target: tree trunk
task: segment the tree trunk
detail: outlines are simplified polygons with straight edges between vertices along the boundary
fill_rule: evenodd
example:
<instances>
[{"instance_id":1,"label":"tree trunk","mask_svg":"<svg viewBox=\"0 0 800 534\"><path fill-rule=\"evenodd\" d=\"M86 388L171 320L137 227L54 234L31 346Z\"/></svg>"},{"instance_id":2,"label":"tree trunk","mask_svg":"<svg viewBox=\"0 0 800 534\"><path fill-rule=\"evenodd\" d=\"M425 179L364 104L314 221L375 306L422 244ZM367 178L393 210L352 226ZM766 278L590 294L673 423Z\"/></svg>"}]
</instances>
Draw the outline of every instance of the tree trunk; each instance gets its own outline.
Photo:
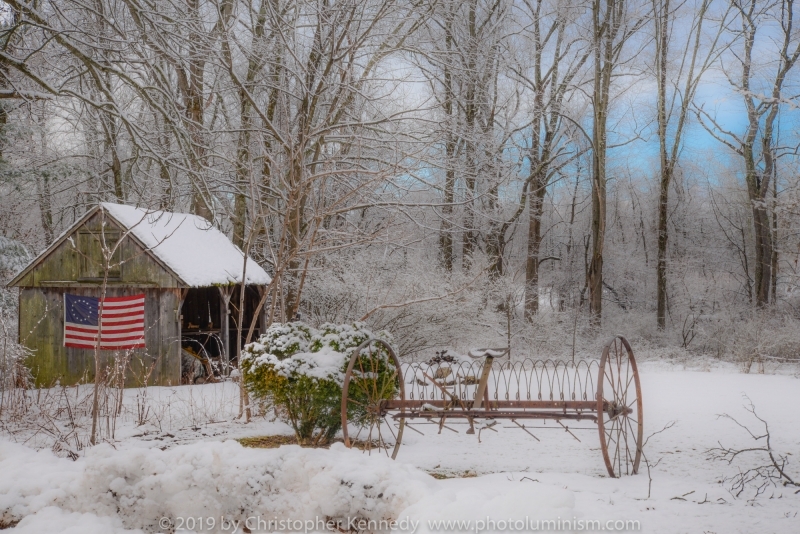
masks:
<instances>
[{"instance_id":1,"label":"tree trunk","mask_svg":"<svg viewBox=\"0 0 800 534\"><path fill-rule=\"evenodd\" d=\"M205 182L205 141L203 133L204 125L204 76L207 51L203 48L204 38L202 31L202 16L200 10L200 0L187 0L191 19L190 23L191 27L189 34L188 73L183 73L184 78L184 96L186 120L192 143L191 165L194 175L194 192L192 202L192 212L213 222L213 215L211 207L207 198L208 188Z\"/></svg>"},{"instance_id":2,"label":"tree trunk","mask_svg":"<svg viewBox=\"0 0 800 534\"><path fill-rule=\"evenodd\" d=\"M248 218L247 208L249 195L248 187L251 183L252 166L251 153L251 131L253 127L253 114L248 93L252 93L257 74L261 71L264 63L260 54L254 52L248 62L248 68L244 85L239 90L240 112L241 122L237 150L236 175L236 192L234 202L233 231L233 242L244 250L245 230ZM261 4L253 33L252 48L256 50L263 45L267 15L267 1L263 0ZM226 38L223 43L227 61L233 64L233 56ZM233 10L227 8L223 14L229 18ZM230 26L227 19L224 27Z\"/></svg>"},{"instance_id":3,"label":"tree trunk","mask_svg":"<svg viewBox=\"0 0 800 534\"><path fill-rule=\"evenodd\" d=\"M452 28L454 15L450 11L445 22L445 45L446 55L444 67L444 89L445 95L443 105L446 118L445 165L444 205L442 209L442 223L440 233L440 259L442 267L449 272L453 270L454 245L452 231L452 220L455 185L456 143L457 138L454 130L456 126L457 108L452 104L454 99L452 73L449 64L453 42Z\"/></svg>"},{"instance_id":4,"label":"tree trunk","mask_svg":"<svg viewBox=\"0 0 800 534\"><path fill-rule=\"evenodd\" d=\"M777 286L779 254L778 247L778 214L777 211L772 214L772 241L771 278L771 302L776 303L777 301ZM777 204L777 177L773 177L773 201Z\"/></svg>"},{"instance_id":5,"label":"tree trunk","mask_svg":"<svg viewBox=\"0 0 800 534\"><path fill-rule=\"evenodd\" d=\"M587 274L587 283L589 290L589 306L591 323L595 326L599 326L602 318L603 260L604 241L606 230L606 126L612 65L614 58L613 48L615 31L618 27L614 14L618 8L616 0L607 0L606 10L601 22L601 2L593 1L594 59L593 116L593 130L592 134L593 150L592 187L592 220L591 229L592 251Z\"/></svg>"},{"instance_id":6,"label":"tree trunk","mask_svg":"<svg viewBox=\"0 0 800 534\"><path fill-rule=\"evenodd\" d=\"M587 283L589 290L589 308L591 316L591 321L594 326L599 326L602 318L603 249L606 226L606 188L604 167L606 159L596 154L594 160L595 169L593 173L592 194L592 224L591 231L592 251L587 274Z\"/></svg>"},{"instance_id":7,"label":"tree trunk","mask_svg":"<svg viewBox=\"0 0 800 534\"><path fill-rule=\"evenodd\" d=\"M174 211L174 193L172 183L172 179L169 165L162 159L159 161L160 173L159 173L161 184L162 192L159 205L160 209L164 211ZM161 134L159 137L161 144L162 153L169 153L170 144L168 136Z\"/></svg>"},{"instance_id":8,"label":"tree trunk","mask_svg":"<svg viewBox=\"0 0 800 534\"><path fill-rule=\"evenodd\" d=\"M542 239L541 232L541 223L543 212L543 203L546 191L546 183L540 173L532 182L531 187L532 191L529 197L528 205L529 211L529 220L527 240L526 277L525 300L525 317L529 320L535 316L539 308L539 257Z\"/></svg>"},{"instance_id":9,"label":"tree trunk","mask_svg":"<svg viewBox=\"0 0 800 534\"><path fill-rule=\"evenodd\" d=\"M251 139L252 118L249 101L244 95L240 95L241 111L241 129L238 140L236 170L236 191L234 201L233 230L233 243L241 249L244 249L245 235L245 230L247 222L247 204L249 195L248 186L250 185L251 165L250 145ZM247 77L250 78L250 72Z\"/></svg>"},{"instance_id":10,"label":"tree trunk","mask_svg":"<svg viewBox=\"0 0 800 534\"><path fill-rule=\"evenodd\" d=\"M753 204L753 216L755 235L755 288L756 306L768 305L771 285L772 257L773 253L772 238L772 232L769 214L766 208L761 204Z\"/></svg>"},{"instance_id":11,"label":"tree trunk","mask_svg":"<svg viewBox=\"0 0 800 534\"><path fill-rule=\"evenodd\" d=\"M753 74L753 53L757 31L759 26L752 14L759 4L757 0L752 0L746 5L736 5L741 12L743 44L743 53L736 58L741 62L741 86L738 88L743 96L748 122L746 134L742 139L738 151L744 160L748 195L751 205L755 243L755 268L754 293L756 305L760 307L769 303L772 290L773 266L775 262L773 236L774 226L767 203L767 196L772 186L771 181L776 178L775 157L775 126L782 97L782 85L800 56L800 43L794 44L794 50L789 50L796 35L793 26L793 0L786 0L779 4L781 11L781 27L783 40L780 57L769 100L756 96L751 88L751 78ZM763 162L763 170L759 167L755 146L763 118L760 158Z\"/></svg>"},{"instance_id":12,"label":"tree trunk","mask_svg":"<svg viewBox=\"0 0 800 534\"><path fill-rule=\"evenodd\" d=\"M52 199L53 199L50 182L50 172L46 168L35 173L36 178L37 194L40 213L41 224L45 235L45 242L48 247L54 240L54 229ZM43 124L44 120L40 115L36 117L40 131L41 153L46 155L47 147L47 135Z\"/></svg>"},{"instance_id":13,"label":"tree trunk","mask_svg":"<svg viewBox=\"0 0 800 534\"><path fill-rule=\"evenodd\" d=\"M475 199L477 180L477 154L476 123L478 108L477 96L478 82L475 71L477 62L478 45L475 41L477 30L477 0L472 0L469 5L468 20L468 28L470 40L468 46L467 72L473 75L468 81L464 104L465 112L465 128L467 139L465 143L465 154L466 168L464 172L465 176L466 192L465 214L463 223L464 229L462 245L462 267L464 271L469 271L472 266L472 260L477 248L478 238L475 216Z\"/></svg>"},{"instance_id":14,"label":"tree trunk","mask_svg":"<svg viewBox=\"0 0 800 534\"><path fill-rule=\"evenodd\" d=\"M657 23L656 39L657 51L657 114L660 160L660 185L658 211L657 273L657 327L663 330L666 326L667 304L667 261L668 239L668 213L669 191L673 168L668 158L667 139L667 125L668 119L666 111L667 62L668 44L669 0L664 0L655 14Z\"/></svg>"},{"instance_id":15,"label":"tree trunk","mask_svg":"<svg viewBox=\"0 0 800 534\"><path fill-rule=\"evenodd\" d=\"M299 149L293 166L292 175L289 180L290 188L290 193L287 204L287 209L285 237L286 241L285 250L285 257L287 261L287 270L283 277L285 290L284 315L286 321L292 321L294 312L299 308L300 294L300 287L299 280L301 261L300 257L303 227L305 218L305 196L303 179L304 175L304 164L302 157L303 151Z\"/></svg>"},{"instance_id":16,"label":"tree trunk","mask_svg":"<svg viewBox=\"0 0 800 534\"><path fill-rule=\"evenodd\" d=\"M448 138L446 146L446 166L444 195L443 199L444 205L442 209L442 223L440 233L440 252L441 264L444 269L449 272L453 271L454 248L451 219L453 212L453 208L455 184L455 170L453 167L454 163L455 143L452 138Z\"/></svg>"},{"instance_id":17,"label":"tree trunk","mask_svg":"<svg viewBox=\"0 0 800 534\"><path fill-rule=\"evenodd\" d=\"M668 241L668 192L672 174L671 169L663 169L661 176L658 215L657 267L657 325L660 330L666 328L667 304L667 263Z\"/></svg>"}]
</instances>

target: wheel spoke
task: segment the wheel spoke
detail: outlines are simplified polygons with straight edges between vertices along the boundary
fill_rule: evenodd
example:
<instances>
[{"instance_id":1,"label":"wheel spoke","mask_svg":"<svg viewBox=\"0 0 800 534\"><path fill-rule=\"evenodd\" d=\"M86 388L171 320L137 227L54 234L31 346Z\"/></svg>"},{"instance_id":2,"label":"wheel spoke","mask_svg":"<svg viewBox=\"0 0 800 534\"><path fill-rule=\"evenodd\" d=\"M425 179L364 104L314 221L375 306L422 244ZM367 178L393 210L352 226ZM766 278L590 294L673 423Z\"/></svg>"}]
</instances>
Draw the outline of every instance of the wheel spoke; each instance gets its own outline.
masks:
<instances>
[{"instance_id":1,"label":"wheel spoke","mask_svg":"<svg viewBox=\"0 0 800 534\"><path fill-rule=\"evenodd\" d=\"M632 435L636 436L637 441L638 439L638 433L636 429L634 429L630 422L631 420L630 418L626 418L627 422L628 425L632 434ZM638 442L637 444L637 450L638 448Z\"/></svg>"},{"instance_id":2,"label":"wheel spoke","mask_svg":"<svg viewBox=\"0 0 800 534\"><path fill-rule=\"evenodd\" d=\"M377 365L377 360L374 355L374 353L371 349L370 354L370 359L371 375L373 382L373 389L374 395L376 399L380 397L378 389L378 377L376 365Z\"/></svg>"},{"instance_id":3,"label":"wheel spoke","mask_svg":"<svg viewBox=\"0 0 800 534\"><path fill-rule=\"evenodd\" d=\"M364 374L363 363L362 358L360 352L358 358L357 362L359 367L360 375L363 379L365 372Z\"/></svg>"},{"instance_id":4,"label":"wheel spoke","mask_svg":"<svg viewBox=\"0 0 800 534\"><path fill-rule=\"evenodd\" d=\"M616 425L616 421L611 421L611 426L610 428L606 428L607 440L608 442L612 442L612 441L616 444L618 441L618 439L614 437L614 432Z\"/></svg>"},{"instance_id":5,"label":"wheel spoke","mask_svg":"<svg viewBox=\"0 0 800 534\"><path fill-rule=\"evenodd\" d=\"M635 436L636 432L635 431L631 425L630 421L626 418L626 435L631 436Z\"/></svg>"},{"instance_id":6,"label":"wheel spoke","mask_svg":"<svg viewBox=\"0 0 800 534\"><path fill-rule=\"evenodd\" d=\"M367 455L371 455L372 441L372 435L374 424L374 422L370 424L370 428L365 448L369 454Z\"/></svg>"},{"instance_id":7,"label":"wheel spoke","mask_svg":"<svg viewBox=\"0 0 800 534\"><path fill-rule=\"evenodd\" d=\"M626 474L628 474L628 458L630 454L628 442L629 444L627 429L625 424L623 420L620 425L621 427L622 433L624 437L624 443L623 448L624 458L625 462Z\"/></svg>"},{"instance_id":8,"label":"wheel spoke","mask_svg":"<svg viewBox=\"0 0 800 534\"><path fill-rule=\"evenodd\" d=\"M365 426L360 426L358 431L356 435L353 439L355 441L357 441L363 430L364 430Z\"/></svg>"},{"instance_id":9,"label":"wheel spoke","mask_svg":"<svg viewBox=\"0 0 800 534\"><path fill-rule=\"evenodd\" d=\"M609 435L606 440L606 444L607 448L608 449L612 451L616 448L616 440L614 439Z\"/></svg>"},{"instance_id":10,"label":"wheel spoke","mask_svg":"<svg viewBox=\"0 0 800 534\"><path fill-rule=\"evenodd\" d=\"M626 390L630 385L630 383L634 380L635 376L636 375L631 375L626 384Z\"/></svg>"},{"instance_id":11,"label":"wheel spoke","mask_svg":"<svg viewBox=\"0 0 800 534\"><path fill-rule=\"evenodd\" d=\"M620 386L619 395L623 406L627 406L627 401L628 387L622 385L622 381L620 380L619 388ZM629 373L630 369L626 364L626 377Z\"/></svg>"},{"instance_id":12,"label":"wheel spoke","mask_svg":"<svg viewBox=\"0 0 800 534\"><path fill-rule=\"evenodd\" d=\"M396 385L397 373L395 370L391 375L383 379L380 398L385 399L390 397L390 394Z\"/></svg>"},{"instance_id":13,"label":"wheel spoke","mask_svg":"<svg viewBox=\"0 0 800 534\"><path fill-rule=\"evenodd\" d=\"M384 416L384 421L386 424L395 440L395 444L397 440L397 438L396 434L395 434L391 424L386 418L386 416Z\"/></svg>"},{"instance_id":14,"label":"wheel spoke","mask_svg":"<svg viewBox=\"0 0 800 534\"><path fill-rule=\"evenodd\" d=\"M630 383L631 374L630 371L631 371L630 364L630 359L626 357L626 381L625 390L627 391L628 387Z\"/></svg>"},{"instance_id":15,"label":"wheel spoke","mask_svg":"<svg viewBox=\"0 0 800 534\"><path fill-rule=\"evenodd\" d=\"M389 455L388 450L388 445L383 438L380 428L381 427L380 420L379 418L377 425L379 440L379 446L383 449L388 459Z\"/></svg>"},{"instance_id":16,"label":"wheel spoke","mask_svg":"<svg viewBox=\"0 0 800 534\"><path fill-rule=\"evenodd\" d=\"M607 365L605 369L605 373L604 374L607 379L608 379L609 383L613 390L614 382L614 375L613 370L610 365Z\"/></svg>"}]
</instances>

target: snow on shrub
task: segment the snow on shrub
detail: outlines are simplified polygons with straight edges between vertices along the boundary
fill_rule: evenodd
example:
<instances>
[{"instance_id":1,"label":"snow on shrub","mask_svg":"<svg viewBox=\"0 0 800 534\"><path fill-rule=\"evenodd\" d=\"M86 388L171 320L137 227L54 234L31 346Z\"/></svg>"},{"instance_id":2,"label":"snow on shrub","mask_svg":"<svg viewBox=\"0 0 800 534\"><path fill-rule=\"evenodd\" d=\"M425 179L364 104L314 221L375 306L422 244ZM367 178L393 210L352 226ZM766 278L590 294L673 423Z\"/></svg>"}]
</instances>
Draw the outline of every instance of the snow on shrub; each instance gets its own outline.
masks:
<instances>
[{"instance_id":1,"label":"snow on shrub","mask_svg":"<svg viewBox=\"0 0 800 534\"><path fill-rule=\"evenodd\" d=\"M385 332L374 334L362 323L338 325L325 323L319 330L300 322L272 325L259 340L244 347L241 362L245 385L253 396L272 405L279 418L292 426L300 444L321 445L331 441L341 426L340 416L342 387L347 366L356 348L365 341L372 338L389 339L389 334ZM372 358L364 352L354 370L359 378L369 377L374 382L380 383L385 394L392 395L396 386L386 351L377 351ZM363 400L367 393L364 379L351 382L350 395ZM364 412L351 414L356 423L363 422L368 415Z\"/></svg>"}]
</instances>

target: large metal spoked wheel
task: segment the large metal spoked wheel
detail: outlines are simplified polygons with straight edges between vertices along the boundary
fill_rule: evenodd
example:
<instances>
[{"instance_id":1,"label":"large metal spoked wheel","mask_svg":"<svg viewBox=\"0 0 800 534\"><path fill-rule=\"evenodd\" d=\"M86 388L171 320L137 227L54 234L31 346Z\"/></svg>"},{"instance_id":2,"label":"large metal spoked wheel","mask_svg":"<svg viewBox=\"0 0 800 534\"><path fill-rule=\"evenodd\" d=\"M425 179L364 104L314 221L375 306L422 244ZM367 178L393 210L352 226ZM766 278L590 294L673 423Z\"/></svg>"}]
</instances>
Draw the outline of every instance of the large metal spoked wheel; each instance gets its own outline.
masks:
<instances>
[{"instance_id":1,"label":"large metal spoked wheel","mask_svg":"<svg viewBox=\"0 0 800 534\"><path fill-rule=\"evenodd\" d=\"M601 448L609 475L613 478L638 473L642 453L643 427L643 410L640 380L633 352L627 340L620 335L610 340L604 348L600 364L597 391L597 419Z\"/></svg>"},{"instance_id":2,"label":"large metal spoked wheel","mask_svg":"<svg viewBox=\"0 0 800 534\"><path fill-rule=\"evenodd\" d=\"M400 417L398 429L394 428L392 419L387 416L386 401L394 399L405 399L405 391L400 363L395 352L388 343L378 339L371 339L361 344L353 353L345 375L342 392L342 403L341 414L344 443L347 447L357 446L369 454L382 451L395 460L400 447L406 419ZM348 425L359 429L354 436L350 436Z\"/></svg>"}]
</instances>

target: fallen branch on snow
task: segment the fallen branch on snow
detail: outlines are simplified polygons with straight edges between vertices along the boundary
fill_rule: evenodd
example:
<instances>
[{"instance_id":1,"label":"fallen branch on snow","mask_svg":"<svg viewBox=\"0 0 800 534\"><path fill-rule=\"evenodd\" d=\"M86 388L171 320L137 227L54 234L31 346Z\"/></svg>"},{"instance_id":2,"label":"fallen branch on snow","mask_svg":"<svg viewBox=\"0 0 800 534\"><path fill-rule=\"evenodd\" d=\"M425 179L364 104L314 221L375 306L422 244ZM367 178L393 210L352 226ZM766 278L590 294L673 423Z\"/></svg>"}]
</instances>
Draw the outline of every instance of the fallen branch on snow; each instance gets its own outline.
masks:
<instances>
[{"instance_id":1,"label":"fallen branch on snow","mask_svg":"<svg viewBox=\"0 0 800 534\"><path fill-rule=\"evenodd\" d=\"M764 464L749 468L745 470L739 469L738 473L723 480L731 483L730 491L735 497L739 497L748 487L755 487L755 494L750 501L754 500L763 493L771 486L781 485L785 487L790 486L800 488L800 483L795 481L786 471L788 460L787 456L774 452L771 443L771 435L767 421L759 417L751 400L745 394L744 398L749 402L743 407L765 426L762 434L757 435L746 426L728 414L720 414L716 417L729 419L742 428L746 430L753 440L759 442L763 439L764 446L744 448L739 449L726 447L718 442L719 446L706 451L710 459L727 462L730 466L739 455L747 453L765 453L769 461ZM800 493L799 488L794 494Z\"/></svg>"}]
</instances>

